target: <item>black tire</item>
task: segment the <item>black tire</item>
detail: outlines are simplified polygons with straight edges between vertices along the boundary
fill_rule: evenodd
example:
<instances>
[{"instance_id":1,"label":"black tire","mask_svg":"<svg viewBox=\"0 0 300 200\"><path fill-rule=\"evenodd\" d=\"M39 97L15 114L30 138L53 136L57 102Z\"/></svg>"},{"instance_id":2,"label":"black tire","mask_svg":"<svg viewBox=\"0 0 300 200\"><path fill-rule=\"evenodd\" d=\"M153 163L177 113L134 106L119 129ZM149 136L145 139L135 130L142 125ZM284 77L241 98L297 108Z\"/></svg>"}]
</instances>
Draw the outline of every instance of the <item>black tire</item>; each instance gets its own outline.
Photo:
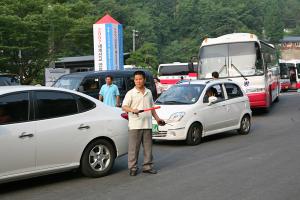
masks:
<instances>
[{"instance_id":1,"label":"black tire","mask_svg":"<svg viewBox=\"0 0 300 200\"><path fill-rule=\"evenodd\" d=\"M278 103L280 99L279 100L279 96L278 95L274 101L276 103Z\"/></svg>"},{"instance_id":2,"label":"black tire","mask_svg":"<svg viewBox=\"0 0 300 200\"><path fill-rule=\"evenodd\" d=\"M202 133L203 129L201 125L198 123L193 123L190 127L187 134L186 142L187 144L192 146L200 144L202 140Z\"/></svg>"},{"instance_id":3,"label":"black tire","mask_svg":"<svg viewBox=\"0 0 300 200\"><path fill-rule=\"evenodd\" d=\"M103 139L98 139L89 144L84 151L81 160L81 171L85 176L95 178L101 177L107 175L111 170L113 166L116 157L116 153L114 148L112 144L108 141Z\"/></svg>"},{"instance_id":4,"label":"black tire","mask_svg":"<svg viewBox=\"0 0 300 200\"><path fill-rule=\"evenodd\" d=\"M237 130L239 134L240 134L244 135L249 134L251 127L251 120L249 115L244 115L240 123L240 128Z\"/></svg>"}]
</instances>

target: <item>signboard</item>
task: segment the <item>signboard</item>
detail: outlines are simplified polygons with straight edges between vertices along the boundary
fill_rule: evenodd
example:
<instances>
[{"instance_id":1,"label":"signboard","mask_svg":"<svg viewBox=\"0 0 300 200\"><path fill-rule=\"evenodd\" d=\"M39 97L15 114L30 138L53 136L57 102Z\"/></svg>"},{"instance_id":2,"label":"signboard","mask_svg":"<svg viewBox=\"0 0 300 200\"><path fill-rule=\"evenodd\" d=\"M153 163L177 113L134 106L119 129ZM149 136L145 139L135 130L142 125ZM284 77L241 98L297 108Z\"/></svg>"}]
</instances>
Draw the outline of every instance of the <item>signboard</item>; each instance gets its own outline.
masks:
<instances>
[{"instance_id":1,"label":"signboard","mask_svg":"<svg viewBox=\"0 0 300 200\"><path fill-rule=\"evenodd\" d=\"M94 45L94 61L95 71L110 70L124 70L123 57L123 34L122 25L110 16L107 15L98 21L93 25Z\"/></svg>"}]
</instances>

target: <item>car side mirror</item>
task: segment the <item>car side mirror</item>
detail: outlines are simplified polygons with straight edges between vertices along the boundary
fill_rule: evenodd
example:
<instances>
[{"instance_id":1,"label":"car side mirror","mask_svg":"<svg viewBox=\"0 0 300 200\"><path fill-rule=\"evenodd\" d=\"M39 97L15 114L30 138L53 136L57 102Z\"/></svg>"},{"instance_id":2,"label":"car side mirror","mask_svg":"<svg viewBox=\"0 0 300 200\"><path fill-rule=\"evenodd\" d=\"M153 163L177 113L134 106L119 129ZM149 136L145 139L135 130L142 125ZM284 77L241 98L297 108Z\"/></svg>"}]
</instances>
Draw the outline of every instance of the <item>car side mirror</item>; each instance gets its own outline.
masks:
<instances>
[{"instance_id":1,"label":"car side mirror","mask_svg":"<svg viewBox=\"0 0 300 200\"><path fill-rule=\"evenodd\" d=\"M84 87L82 85L80 86L79 86L78 90L79 92L83 92L84 91Z\"/></svg>"},{"instance_id":2,"label":"car side mirror","mask_svg":"<svg viewBox=\"0 0 300 200\"><path fill-rule=\"evenodd\" d=\"M208 98L208 105L211 105L217 102L218 98L214 96L212 96Z\"/></svg>"}]
</instances>

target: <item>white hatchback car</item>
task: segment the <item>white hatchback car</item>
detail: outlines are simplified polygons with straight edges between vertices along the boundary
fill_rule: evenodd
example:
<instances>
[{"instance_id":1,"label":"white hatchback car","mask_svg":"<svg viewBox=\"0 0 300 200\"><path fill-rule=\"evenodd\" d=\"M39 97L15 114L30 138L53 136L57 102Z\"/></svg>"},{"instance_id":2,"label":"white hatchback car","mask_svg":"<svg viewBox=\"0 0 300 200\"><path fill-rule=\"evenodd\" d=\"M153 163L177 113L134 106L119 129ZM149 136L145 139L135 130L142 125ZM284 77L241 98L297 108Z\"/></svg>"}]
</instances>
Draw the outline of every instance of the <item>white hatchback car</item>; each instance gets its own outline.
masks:
<instances>
[{"instance_id":1,"label":"white hatchback car","mask_svg":"<svg viewBox=\"0 0 300 200\"><path fill-rule=\"evenodd\" d=\"M202 137L226 131L235 130L242 134L248 134L250 130L252 113L250 108L249 99L239 85L230 80L196 80L175 85L165 92L157 99L155 103L162 107L156 111L160 117L166 121L166 126L158 126L153 119L153 139L158 140L186 140L186 143L190 145L198 145L201 141Z\"/></svg>"},{"instance_id":2,"label":"white hatchback car","mask_svg":"<svg viewBox=\"0 0 300 200\"><path fill-rule=\"evenodd\" d=\"M76 168L80 168L83 174L90 177L99 177L108 174L114 163L115 158L127 153L128 135L128 121L121 116L121 110L109 107L103 104L99 101L89 96L74 91L56 88L25 86L6 86L0 88L0 182L4 182L68 170Z\"/></svg>"}]
</instances>

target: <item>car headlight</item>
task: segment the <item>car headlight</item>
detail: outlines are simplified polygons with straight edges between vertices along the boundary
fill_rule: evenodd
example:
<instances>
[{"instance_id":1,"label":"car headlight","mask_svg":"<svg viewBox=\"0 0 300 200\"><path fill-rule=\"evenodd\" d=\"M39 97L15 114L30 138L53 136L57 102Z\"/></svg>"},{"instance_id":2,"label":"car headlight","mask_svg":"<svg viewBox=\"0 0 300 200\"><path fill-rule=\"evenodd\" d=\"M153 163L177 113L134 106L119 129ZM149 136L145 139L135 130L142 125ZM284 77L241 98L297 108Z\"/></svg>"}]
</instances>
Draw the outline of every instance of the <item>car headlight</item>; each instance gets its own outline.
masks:
<instances>
[{"instance_id":1,"label":"car headlight","mask_svg":"<svg viewBox=\"0 0 300 200\"><path fill-rule=\"evenodd\" d=\"M185 112L176 112L178 113L173 113L170 117L168 121L173 122L177 122L181 120L185 114Z\"/></svg>"},{"instance_id":2,"label":"car headlight","mask_svg":"<svg viewBox=\"0 0 300 200\"><path fill-rule=\"evenodd\" d=\"M250 93L261 92L265 92L265 88L248 88L247 90L246 88L246 93Z\"/></svg>"}]
</instances>

